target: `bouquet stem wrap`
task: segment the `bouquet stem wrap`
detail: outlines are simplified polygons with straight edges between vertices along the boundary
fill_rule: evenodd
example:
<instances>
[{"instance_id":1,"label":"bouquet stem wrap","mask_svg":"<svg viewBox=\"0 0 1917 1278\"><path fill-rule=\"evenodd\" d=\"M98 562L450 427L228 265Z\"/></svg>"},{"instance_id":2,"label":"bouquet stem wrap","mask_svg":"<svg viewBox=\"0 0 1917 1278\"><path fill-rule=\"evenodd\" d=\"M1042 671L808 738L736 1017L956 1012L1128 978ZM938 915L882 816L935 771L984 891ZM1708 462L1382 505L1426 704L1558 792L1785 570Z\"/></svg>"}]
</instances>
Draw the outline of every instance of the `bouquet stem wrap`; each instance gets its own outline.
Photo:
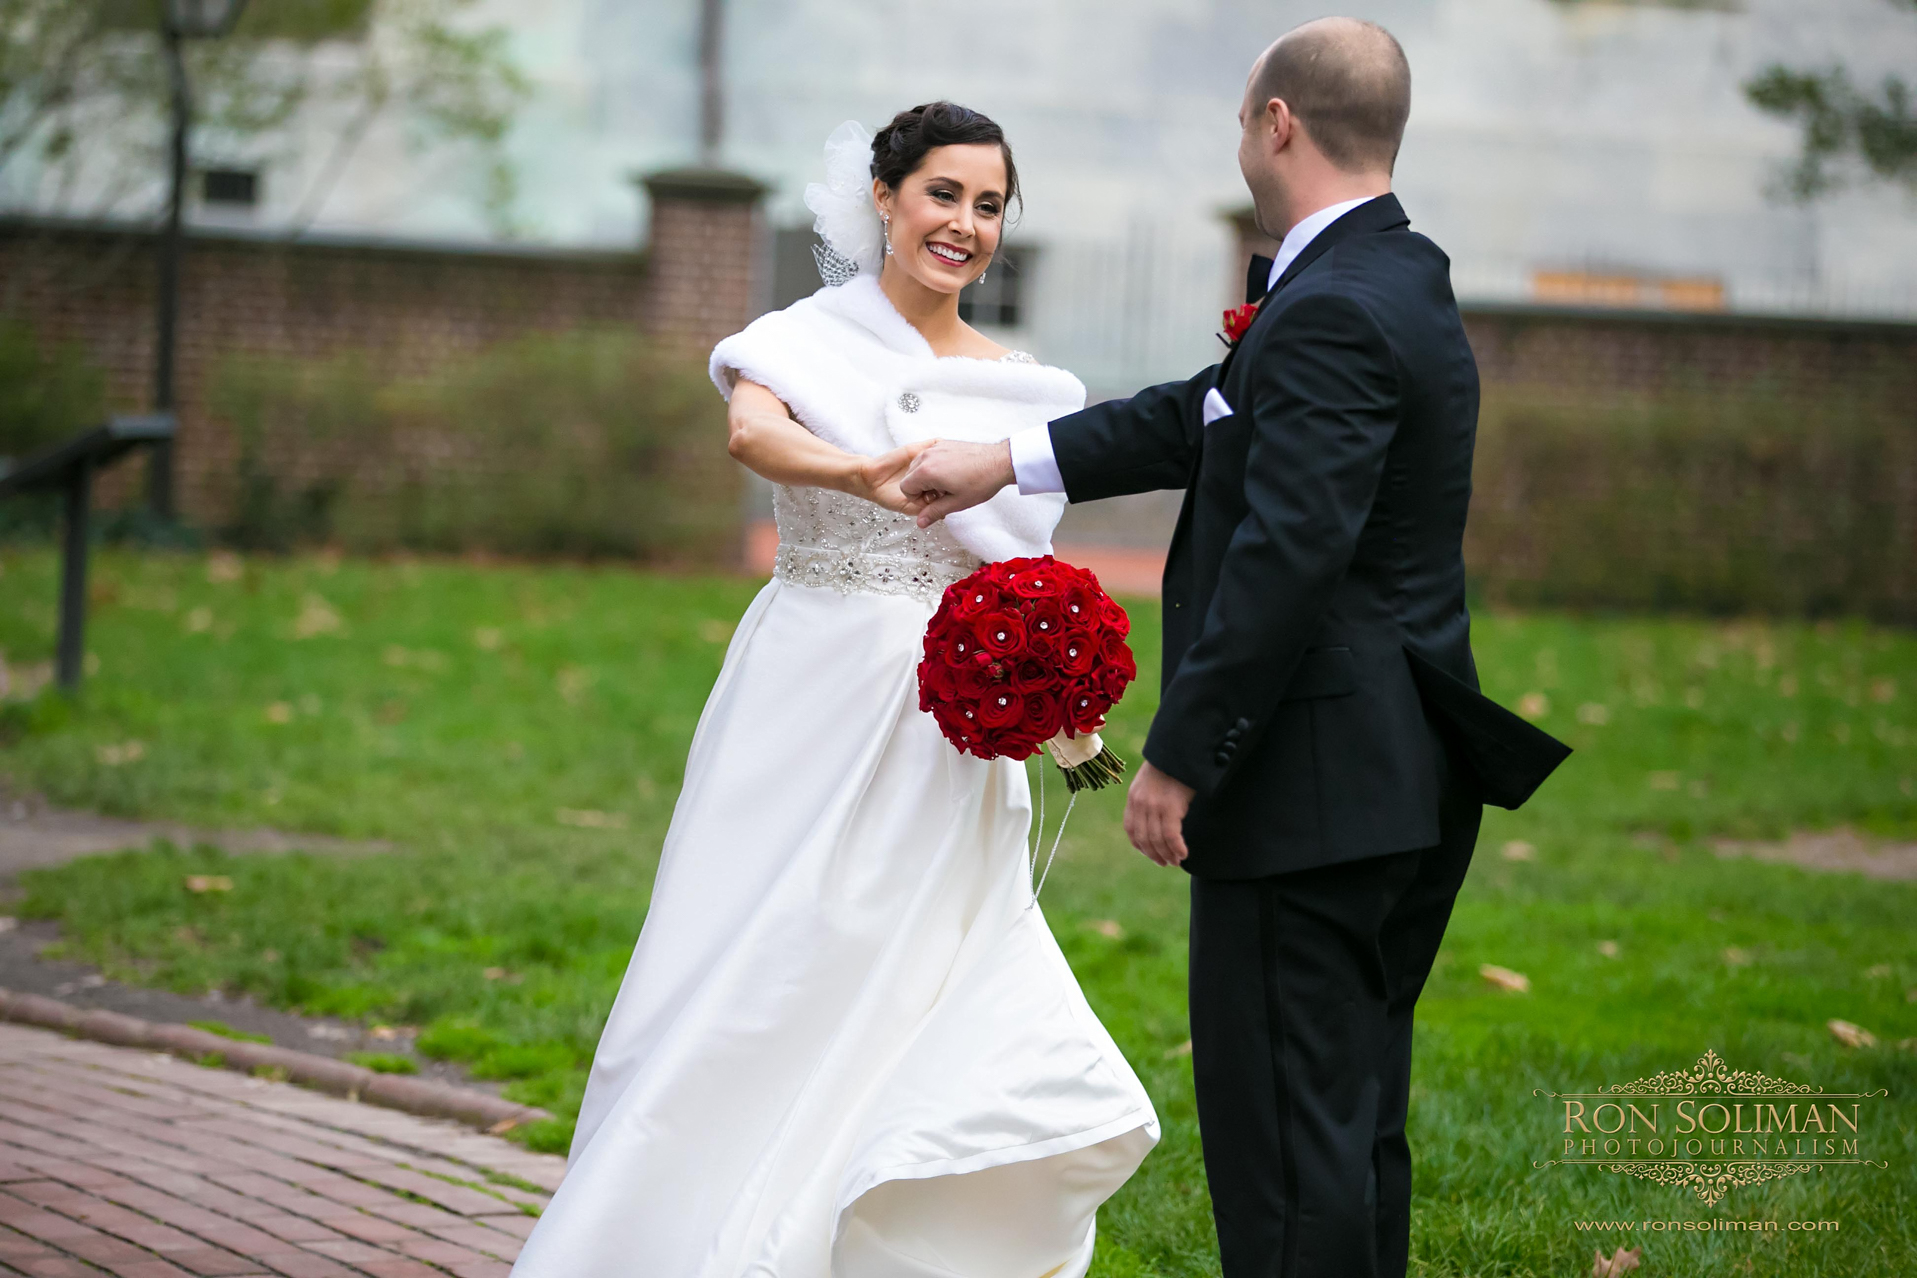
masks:
<instances>
[{"instance_id":1,"label":"bouquet stem wrap","mask_svg":"<svg viewBox=\"0 0 1917 1278\"><path fill-rule=\"evenodd\" d=\"M1065 776L1069 792L1076 793L1085 789L1100 789L1123 780L1126 762L1105 744L1100 734L1095 731L1074 736L1064 732L1046 741L1045 747Z\"/></svg>"}]
</instances>

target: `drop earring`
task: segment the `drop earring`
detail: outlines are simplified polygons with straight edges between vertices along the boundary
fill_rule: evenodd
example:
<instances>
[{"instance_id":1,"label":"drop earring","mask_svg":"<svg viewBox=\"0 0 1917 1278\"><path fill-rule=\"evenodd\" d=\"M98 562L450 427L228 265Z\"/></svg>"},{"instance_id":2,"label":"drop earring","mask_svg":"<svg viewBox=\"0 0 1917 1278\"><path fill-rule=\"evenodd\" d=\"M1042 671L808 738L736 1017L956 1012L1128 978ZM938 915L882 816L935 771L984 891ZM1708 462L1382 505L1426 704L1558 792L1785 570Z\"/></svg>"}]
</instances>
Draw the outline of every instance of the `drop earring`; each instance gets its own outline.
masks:
<instances>
[{"instance_id":1,"label":"drop earring","mask_svg":"<svg viewBox=\"0 0 1917 1278\"><path fill-rule=\"evenodd\" d=\"M883 227L882 236L884 243L884 255L889 256L893 255L893 247L889 235L889 214L882 214L882 221Z\"/></svg>"}]
</instances>

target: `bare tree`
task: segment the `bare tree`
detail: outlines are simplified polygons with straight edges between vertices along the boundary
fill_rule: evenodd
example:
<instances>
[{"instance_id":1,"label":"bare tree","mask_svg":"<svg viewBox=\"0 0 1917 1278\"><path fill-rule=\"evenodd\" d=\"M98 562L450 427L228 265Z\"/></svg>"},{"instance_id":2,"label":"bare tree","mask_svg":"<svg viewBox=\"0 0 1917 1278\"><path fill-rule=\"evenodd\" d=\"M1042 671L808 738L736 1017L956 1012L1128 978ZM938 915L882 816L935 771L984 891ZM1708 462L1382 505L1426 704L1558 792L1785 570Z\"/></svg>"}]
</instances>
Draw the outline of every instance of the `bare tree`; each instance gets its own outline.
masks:
<instances>
[{"instance_id":1,"label":"bare tree","mask_svg":"<svg viewBox=\"0 0 1917 1278\"><path fill-rule=\"evenodd\" d=\"M486 176L477 196L490 222L501 234L513 231L514 176L502 145L528 85L507 54L505 30L461 21L477 0L275 0L251 5L230 38L195 44L189 51L200 137L224 149L243 149L258 161L289 161L314 133L327 138L321 161L311 168L286 229L293 236L310 224L374 127L387 121L403 129L416 150L462 148L476 155ZM157 0L0 0L0 176L34 192L37 205L98 216L115 212L159 182L168 85L161 57Z\"/></svg>"}]
</instances>

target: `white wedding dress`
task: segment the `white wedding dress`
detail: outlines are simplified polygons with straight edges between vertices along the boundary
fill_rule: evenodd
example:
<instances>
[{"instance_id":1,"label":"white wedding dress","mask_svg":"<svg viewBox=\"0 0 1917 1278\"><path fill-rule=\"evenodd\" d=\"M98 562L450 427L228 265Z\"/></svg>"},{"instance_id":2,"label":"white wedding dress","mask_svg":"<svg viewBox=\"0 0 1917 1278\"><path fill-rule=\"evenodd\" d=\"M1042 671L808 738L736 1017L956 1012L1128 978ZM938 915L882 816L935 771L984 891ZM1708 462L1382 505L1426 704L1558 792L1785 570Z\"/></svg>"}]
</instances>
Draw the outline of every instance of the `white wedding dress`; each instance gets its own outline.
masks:
<instances>
[{"instance_id":1,"label":"white wedding dress","mask_svg":"<svg viewBox=\"0 0 1917 1278\"><path fill-rule=\"evenodd\" d=\"M566 1177L513 1270L519 1278L1075 1278L1091 1263L1096 1208L1131 1175L1158 1137L1157 1119L1141 1086L1086 1002L1028 889L1030 795L1022 763L961 756L917 706L915 664L940 592L980 563L941 523L929 529L856 498L818 489L777 490L778 570L741 619L696 733L643 930L593 1063Z\"/></svg>"}]
</instances>

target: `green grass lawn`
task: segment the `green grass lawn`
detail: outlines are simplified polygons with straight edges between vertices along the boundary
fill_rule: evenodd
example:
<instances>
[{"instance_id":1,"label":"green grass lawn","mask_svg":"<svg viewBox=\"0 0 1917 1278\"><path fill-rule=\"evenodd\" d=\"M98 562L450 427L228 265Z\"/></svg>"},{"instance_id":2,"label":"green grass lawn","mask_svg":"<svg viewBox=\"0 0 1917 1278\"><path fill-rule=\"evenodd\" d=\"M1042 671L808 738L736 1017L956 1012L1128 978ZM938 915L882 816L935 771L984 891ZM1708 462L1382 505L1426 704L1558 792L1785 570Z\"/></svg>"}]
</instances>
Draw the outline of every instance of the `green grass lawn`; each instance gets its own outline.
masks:
<instances>
[{"instance_id":1,"label":"green grass lawn","mask_svg":"<svg viewBox=\"0 0 1917 1278\"><path fill-rule=\"evenodd\" d=\"M1458 1276L1587 1274L1596 1240L1645 1246L1643 1275L1904 1275L1917 1259L1917 1052L1897 1045L1917 1036L1917 887L1716 857L1711 842L1849 825L1882 836L1917 838L1917 637L1867 627L1480 614L1475 637L1487 689L1579 748L1526 812L1493 812L1421 1014L1413 1120L1418 1164L1415 1272ZM61 920L71 950L119 977L193 991L219 987L291 1008L421 1027L419 1044L562 1116L522 1134L539 1148L563 1149L595 1039L638 930L689 736L752 582L602 569L300 559L266 562L106 553L97 558L89 648L98 666L77 706L49 697L0 709L0 773L59 802L122 814L390 839L404 850L380 858L223 858L209 849L140 850L29 875L22 911ZM1132 853L1119 830L1120 794L1081 802L1046 894L1046 911L1090 997L1151 1090L1166 1126L1164 1143L1102 1215L1100 1276L1216 1272L1184 1041L1185 882ZM1532 1090L1585 1091L1688 1065L1712 1048L1732 1065L1846 1092L1890 1091L1863 1111L1863 1150L1888 1168L1839 1167L1736 1191L1712 1209L1687 1192L1588 1167L1533 1167L1559 1150L1560 1113ZM51 654L55 563L48 552L0 550L0 648L15 671ZM1113 722L1118 748L1134 759L1153 708L1157 608L1138 603L1136 635L1144 676ZM1776 1232L1590 1233L1578 1221L1777 1221ZM1529 993L1500 992L1477 974L1489 962L1527 974ZM1851 1050L1824 1028L1832 1017L1865 1026L1880 1045ZM189 892L187 874L229 875L231 891ZM1837 1221L1836 1231L1787 1233L1791 1221Z\"/></svg>"}]
</instances>

